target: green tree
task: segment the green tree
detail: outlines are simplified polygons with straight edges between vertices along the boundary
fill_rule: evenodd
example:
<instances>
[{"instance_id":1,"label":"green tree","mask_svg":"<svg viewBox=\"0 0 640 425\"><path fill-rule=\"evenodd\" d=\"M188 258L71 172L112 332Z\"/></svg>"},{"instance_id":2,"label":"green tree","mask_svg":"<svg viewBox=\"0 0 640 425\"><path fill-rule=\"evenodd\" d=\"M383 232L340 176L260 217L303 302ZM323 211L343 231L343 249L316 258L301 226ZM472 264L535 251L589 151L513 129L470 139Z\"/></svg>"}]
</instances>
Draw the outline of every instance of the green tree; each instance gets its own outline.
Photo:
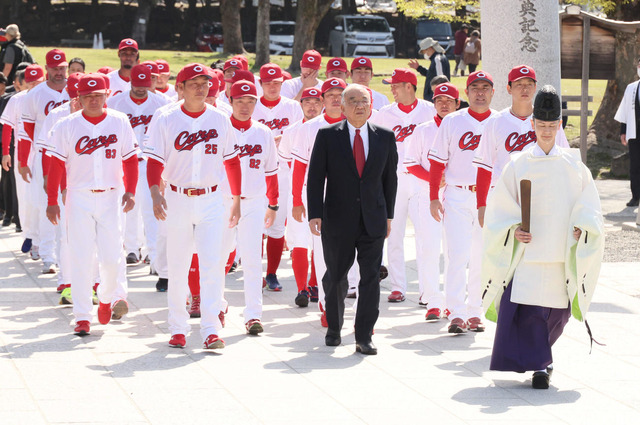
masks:
<instances>
[{"instance_id":1,"label":"green tree","mask_svg":"<svg viewBox=\"0 0 640 425\"><path fill-rule=\"evenodd\" d=\"M409 18L425 18L438 19L445 22L464 21L478 17L470 10L478 10L480 1L478 0L451 0L447 1L437 0L396 0L397 10ZM468 5L471 9L466 9Z\"/></svg>"}]
</instances>

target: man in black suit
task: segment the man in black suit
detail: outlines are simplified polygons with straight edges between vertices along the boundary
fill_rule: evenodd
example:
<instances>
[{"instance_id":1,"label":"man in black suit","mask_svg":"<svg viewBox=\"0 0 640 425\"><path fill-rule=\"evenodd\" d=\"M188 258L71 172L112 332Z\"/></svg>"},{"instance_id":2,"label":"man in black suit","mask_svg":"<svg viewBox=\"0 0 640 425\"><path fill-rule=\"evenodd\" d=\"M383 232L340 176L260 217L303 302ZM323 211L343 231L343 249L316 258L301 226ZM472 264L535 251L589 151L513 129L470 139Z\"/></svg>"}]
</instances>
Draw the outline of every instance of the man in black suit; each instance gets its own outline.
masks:
<instances>
[{"instance_id":1,"label":"man in black suit","mask_svg":"<svg viewBox=\"0 0 640 425\"><path fill-rule=\"evenodd\" d=\"M394 134L390 131L367 122L371 112L371 96L365 87L353 83L342 92L342 109L346 120L321 129L317 135L309 164L307 186L308 210L311 232L316 235L321 235L327 271L323 278L328 329L325 339L326 346L339 346L345 305L344 301L348 288L347 274L354 261L357 249L360 270L359 295L355 324L356 351L365 354L378 354L371 338L379 313L379 276L384 240L389 234L394 208L397 186L396 170L398 158Z\"/></svg>"}]
</instances>

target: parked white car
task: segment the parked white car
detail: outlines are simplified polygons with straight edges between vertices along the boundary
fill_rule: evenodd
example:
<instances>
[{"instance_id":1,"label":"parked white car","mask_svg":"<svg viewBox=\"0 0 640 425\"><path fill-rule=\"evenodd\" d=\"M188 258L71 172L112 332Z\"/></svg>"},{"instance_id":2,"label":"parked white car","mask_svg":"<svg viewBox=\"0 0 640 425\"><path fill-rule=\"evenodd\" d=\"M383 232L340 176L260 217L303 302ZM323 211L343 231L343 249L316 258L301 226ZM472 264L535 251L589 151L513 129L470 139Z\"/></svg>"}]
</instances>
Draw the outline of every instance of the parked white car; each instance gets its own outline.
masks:
<instances>
[{"instance_id":1,"label":"parked white car","mask_svg":"<svg viewBox=\"0 0 640 425\"><path fill-rule=\"evenodd\" d=\"M330 32L329 41L329 46L330 54L335 57L345 57L366 56L392 58L395 57L395 42L392 32L396 30L389 26L387 20L383 17L371 15L337 15L336 20L337 24L334 29Z\"/></svg>"},{"instance_id":2,"label":"parked white car","mask_svg":"<svg viewBox=\"0 0 640 425\"><path fill-rule=\"evenodd\" d=\"M295 21L272 21L270 24L270 46L269 44L270 54L277 55L291 55L294 41L295 25Z\"/></svg>"}]
</instances>

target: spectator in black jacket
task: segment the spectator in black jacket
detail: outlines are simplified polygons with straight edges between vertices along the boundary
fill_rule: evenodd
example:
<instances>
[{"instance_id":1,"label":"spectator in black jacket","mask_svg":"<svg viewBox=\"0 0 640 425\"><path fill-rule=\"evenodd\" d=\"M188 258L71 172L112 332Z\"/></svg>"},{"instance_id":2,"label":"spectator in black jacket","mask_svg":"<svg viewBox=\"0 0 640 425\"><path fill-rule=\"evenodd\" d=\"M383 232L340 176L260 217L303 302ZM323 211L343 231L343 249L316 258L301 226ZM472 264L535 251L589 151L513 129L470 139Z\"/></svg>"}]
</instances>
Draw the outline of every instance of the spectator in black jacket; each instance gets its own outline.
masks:
<instances>
[{"instance_id":1,"label":"spectator in black jacket","mask_svg":"<svg viewBox=\"0 0 640 425\"><path fill-rule=\"evenodd\" d=\"M419 42L420 50L420 54L426 59L431 60L429 70L419 65L418 61L414 59L409 61L409 66L417 71L426 78L423 95L423 98L428 101L432 101L433 92L430 83L433 78L438 75L443 75L450 79L450 65L448 60L444 54L444 49L440 46L438 42L430 37L428 37Z\"/></svg>"},{"instance_id":2,"label":"spectator in black jacket","mask_svg":"<svg viewBox=\"0 0 640 425\"><path fill-rule=\"evenodd\" d=\"M4 73L8 80L8 85L12 85L13 83L17 65L24 61L32 63L33 59L27 48L20 38L21 36L18 26L14 24L10 24L6 29L0 31L0 35L6 40L2 43L0 51L0 72Z\"/></svg>"}]
</instances>

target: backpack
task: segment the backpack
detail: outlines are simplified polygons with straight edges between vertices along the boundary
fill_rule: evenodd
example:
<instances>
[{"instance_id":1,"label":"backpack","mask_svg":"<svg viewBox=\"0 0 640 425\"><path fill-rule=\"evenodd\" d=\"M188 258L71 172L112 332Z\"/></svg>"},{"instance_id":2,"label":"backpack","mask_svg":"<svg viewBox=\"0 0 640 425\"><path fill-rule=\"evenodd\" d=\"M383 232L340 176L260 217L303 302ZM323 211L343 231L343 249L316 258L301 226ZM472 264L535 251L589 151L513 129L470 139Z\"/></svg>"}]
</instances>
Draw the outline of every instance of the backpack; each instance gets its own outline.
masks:
<instances>
[{"instance_id":1,"label":"backpack","mask_svg":"<svg viewBox=\"0 0 640 425\"><path fill-rule=\"evenodd\" d=\"M28 49L22 40L18 39L14 44L15 48L18 50L16 56L17 56L18 52L21 56L21 60L17 63L26 62L32 64L36 62Z\"/></svg>"}]
</instances>

